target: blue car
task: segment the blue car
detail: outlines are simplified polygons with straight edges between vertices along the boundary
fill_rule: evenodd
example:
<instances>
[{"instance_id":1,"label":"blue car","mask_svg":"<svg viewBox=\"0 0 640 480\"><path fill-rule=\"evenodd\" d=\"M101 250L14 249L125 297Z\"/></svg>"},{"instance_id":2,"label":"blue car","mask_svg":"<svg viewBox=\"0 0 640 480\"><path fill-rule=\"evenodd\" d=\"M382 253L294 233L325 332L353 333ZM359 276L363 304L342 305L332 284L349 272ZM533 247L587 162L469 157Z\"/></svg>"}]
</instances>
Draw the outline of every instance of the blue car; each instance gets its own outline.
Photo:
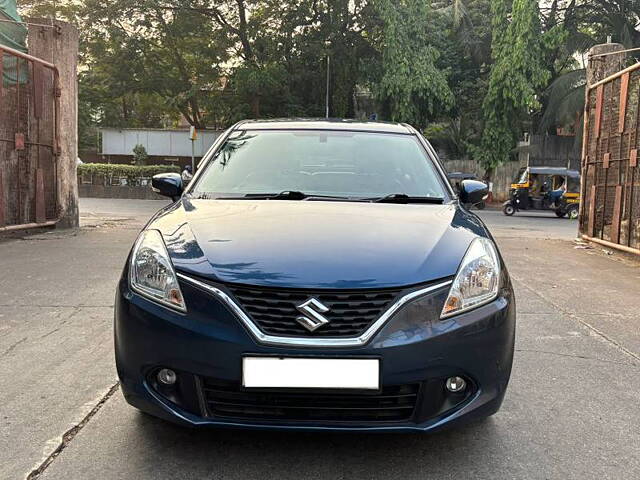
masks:
<instances>
[{"instance_id":1,"label":"blue car","mask_svg":"<svg viewBox=\"0 0 640 480\"><path fill-rule=\"evenodd\" d=\"M465 179L455 193L431 145L409 125L374 122L285 120L240 122L217 139L185 189L178 174L160 174L153 179L153 190L175 201L150 219L132 248L117 289L115 308L115 347L117 368L124 396L130 405L158 417L187 426L320 431L427 432L497 412L504 398L512 366L515 330L515 300L507 270L493 239L482 221L463 206L480 202L487 194L486 184Z\"/></svg>"}]
</instances>

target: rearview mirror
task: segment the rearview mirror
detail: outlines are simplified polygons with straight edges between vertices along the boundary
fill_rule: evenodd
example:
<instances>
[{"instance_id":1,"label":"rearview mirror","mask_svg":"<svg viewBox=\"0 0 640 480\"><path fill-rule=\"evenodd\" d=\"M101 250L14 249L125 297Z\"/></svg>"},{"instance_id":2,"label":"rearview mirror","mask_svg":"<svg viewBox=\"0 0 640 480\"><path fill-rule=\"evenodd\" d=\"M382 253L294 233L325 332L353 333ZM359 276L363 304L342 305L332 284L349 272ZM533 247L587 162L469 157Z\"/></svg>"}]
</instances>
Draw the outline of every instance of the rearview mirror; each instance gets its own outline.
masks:
<instances>
[{"instance_id":1,"label":"rearview mirror","mask_svg":"<svg viewBox=\"0 0 640 480\"><path fill-rule=\"evenodd\" d=\"M464 180L461 182L459 195L460 201L464 204L469 204L474 205L483 201L488 196L488 186L482 182L474 180Z\"/></svg>"},{"instance_id":2,"label":"rearview mirror","mask_svg":"<svg viewBox=\"0 0 640 480\"><path fill-rule=\"evenodd\" d=\"M183 190L183 184L181 176L176 173L166 173L153 176L152 181L152 190L160 195L171 198L174 201L178 200L182 194Z\"/></svg>"}]
</instances>

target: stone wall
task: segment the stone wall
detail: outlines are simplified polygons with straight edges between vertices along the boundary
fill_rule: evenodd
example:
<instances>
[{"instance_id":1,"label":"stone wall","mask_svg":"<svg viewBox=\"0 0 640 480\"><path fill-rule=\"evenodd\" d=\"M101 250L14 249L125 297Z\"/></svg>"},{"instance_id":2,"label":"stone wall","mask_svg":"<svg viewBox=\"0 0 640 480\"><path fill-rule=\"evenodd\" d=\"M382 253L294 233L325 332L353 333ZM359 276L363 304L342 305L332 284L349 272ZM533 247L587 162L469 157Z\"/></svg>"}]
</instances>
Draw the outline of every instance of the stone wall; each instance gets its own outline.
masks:
<instances>
[{"instance_id":1,"label":"stone wall","mask_svg":"<svg viewBox=\"0 0 640 480\"><path fill-rule=\"evenodd\" d=\"M83 198L87 197L102 198L131 199L157 200L166 199L166 197L163 197L153 192L149 186L135 186L103 185L81 184L78 186L79 196Z\"/></svg>"}]
</instances>

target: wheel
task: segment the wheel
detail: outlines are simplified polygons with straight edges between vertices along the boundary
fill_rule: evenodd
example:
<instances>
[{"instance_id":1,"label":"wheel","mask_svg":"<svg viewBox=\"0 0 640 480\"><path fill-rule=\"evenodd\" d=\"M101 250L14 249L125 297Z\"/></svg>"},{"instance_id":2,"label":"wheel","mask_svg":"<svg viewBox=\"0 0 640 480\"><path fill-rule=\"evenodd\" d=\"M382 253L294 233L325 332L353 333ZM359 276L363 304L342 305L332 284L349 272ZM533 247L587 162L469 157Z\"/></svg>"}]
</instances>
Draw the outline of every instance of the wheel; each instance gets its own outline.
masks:
<instances>
[{"instance_id":1,"label":"wheel","mask_svg":"<svg viewBox=\"0 0 640 480\"><path fill-rule=\"evenodd\" d=\"M503 207L503 213L508 216L512 216L515 212L515 208L512 204L508 203L510 204L505 204Z\"/></svg>"},{"instance_id":2,"label":"wheel","mask_svg":"<svg viewBox=\"0 0 640 480\"><path fill-rule=\"evenodd\" d=\"M560 218L563 218L567 213L566 211L558 209L556 209L555 212L556 216Z\"/></svg>"},{"instance_id":3,"label":"wheel","mask_svg":"<svg viewBox=\"0 0 640 480\"><path fill-rule=\"evenodd\" d=\"M567 206L567 214L569 219L577 219L579 214L579 206L575 204L574 204Z\"/></svg>"},{"instance_id":4,"label":"wheel","mask_svg":"<svg viewBox=\"0 0 640 480\"><path fill-rule=\"evenodd\" d=\"M486 206L485 202L483 201L475 205L478 210L484 210Z\"/></svg>"}]
</instances>

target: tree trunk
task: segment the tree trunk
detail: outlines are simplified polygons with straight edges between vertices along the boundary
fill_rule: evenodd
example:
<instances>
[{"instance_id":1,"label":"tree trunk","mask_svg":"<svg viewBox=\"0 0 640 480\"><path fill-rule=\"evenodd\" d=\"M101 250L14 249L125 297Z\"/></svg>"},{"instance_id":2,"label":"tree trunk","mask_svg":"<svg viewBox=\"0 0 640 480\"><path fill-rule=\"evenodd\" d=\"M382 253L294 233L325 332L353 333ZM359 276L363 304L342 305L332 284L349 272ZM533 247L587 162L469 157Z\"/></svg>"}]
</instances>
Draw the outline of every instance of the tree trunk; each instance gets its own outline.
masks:
<instances>
[{"instance_id":1,"label":"tree trunk","mask_svg":"<svg viewBox=\"0 0 640 480\"><path fill-rule=\"evenodd\" d=\"M126 98L123 94L122 99L122 108L123 118L125 125L128 124L129 116L128 108Z\"/></svg>"},{"instance_id":2,"label":"tree trunk","mask_svg":"<svg viewBox=\"0 0 640 480\"><path fill-rule=\"evenodd\" d=\"M251 105L253 117L256 119L260 118L260 96L258 95L254 95L251 100Z\"/></svg>"}]
</instances>

